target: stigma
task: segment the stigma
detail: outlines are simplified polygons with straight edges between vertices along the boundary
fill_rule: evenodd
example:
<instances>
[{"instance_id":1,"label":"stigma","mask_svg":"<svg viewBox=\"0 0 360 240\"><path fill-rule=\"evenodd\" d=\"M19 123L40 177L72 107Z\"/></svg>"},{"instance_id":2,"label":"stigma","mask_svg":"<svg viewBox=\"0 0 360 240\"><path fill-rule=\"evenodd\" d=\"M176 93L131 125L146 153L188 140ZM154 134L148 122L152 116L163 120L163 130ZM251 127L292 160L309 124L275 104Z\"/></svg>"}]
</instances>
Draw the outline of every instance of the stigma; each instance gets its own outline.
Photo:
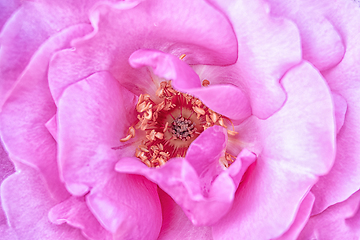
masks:
<instances>
[{"instance_id":1,"label":"stigma","mask_svg":"<svg viewBox=\"0 0 360 240\"><path fill-rule=\"evenodd\" d=\"M162 81L156 92L156 98L152 99L149 94L141 94L136 105L137 117L137 121L134 125L129 127L128 135L119 141L126 142L135 136L135 131L141 131L145 137L141 141L134 155L149 167L160 167L173 157L185 157L187 150L190 145L204 130L215 125L219 125L226 128L225 120L231 121L223 116L213 111L203 104L201 100L188 94L177 91L172 88L171 81ZM226 160L223 165L230 165L234 160L230 154L226 153ZM228 129L230 136L237 133ZM205 85L209 85L209 82L207 81Z\"/></svg>"}]
</instances>

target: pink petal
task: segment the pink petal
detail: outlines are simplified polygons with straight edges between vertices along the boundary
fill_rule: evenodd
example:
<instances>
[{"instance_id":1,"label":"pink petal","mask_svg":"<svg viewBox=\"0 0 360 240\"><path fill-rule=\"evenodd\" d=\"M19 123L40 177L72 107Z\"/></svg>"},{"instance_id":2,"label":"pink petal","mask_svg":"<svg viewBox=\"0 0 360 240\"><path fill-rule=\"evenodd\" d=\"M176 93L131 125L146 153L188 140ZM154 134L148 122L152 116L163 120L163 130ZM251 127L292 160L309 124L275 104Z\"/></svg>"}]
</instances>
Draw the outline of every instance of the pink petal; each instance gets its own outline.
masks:
<instances>
[{"instance_id":1,"label":"pink petal","mask_svg":"<svg viewBox=\"0 0 360 240\"><path fill-rule=\"evenodd\" d=\"M332 239L336 240L347 239L358 239L360 235L360 213L359 209L360 197L360 191L356 191L350 198L343 202L338 203L330 207L323 212L317 215L311 217L303 230L300 235L298 239L300 240L315 239Z\"/></svg>"},{"instance_id":2,"label":"pink petal","mask_svg":"<svg viewBox=\"0 0 360 240\"><path fill-rule=\"evenodd\" d=\"M337 150L336 159L333 167L327 175L320 178L318 182L311 191L315 196L314 208L312 214L319 213L328 207L338 202L344 201L359 189L360 183L360 150L359 146L360 142L360 130L359 126L360 118L360 86L359 82L360 70L360 47L357 40L360 39L360 32L356 29L360 29L360 18L358 5L354 2L350 1L339 1L334 4L327 4L326 15L331 14L331 19L337 29L341 29L342 35L346 44L346 52L344 57L340 63L335 67L323 73L332 91L346 99L347 107L345 120L341 129L337 136Z\"/></svg>"},{"instance_id":3,"label":"pink petal","mask_svg":"<svg viewBox=\"0 0 360 240\"><path fill-rule=\"evenodd\" d=\"M111 148L121 145L119 140L127 135L128 128L136 120L135 107L137 99L134 95L121 86L108 72L100 72L92 75L87 78L72 85L65 90L58 104L58 149L59 153L58 158L61 175L66 184L67 189L74 195L79 196L84 194L93 186L106 177L109 173L113 172L114 165L120 156L132 154L135 152L135 146L130 145L130 149L115 150Z\"/></svg>"},{"instance_id":4,"label":"pink petal","mask_svg":"<svg viewBox=\"0 0 360 240\"><path fill-rule=\"evenodd\" d=\"M46 179L52 192L57 198L62 199L67 198L67 193L59 179L57 170L56 153L56 143L44 124L56 113L56 107L50 94L47 78L47 67L52 53L57 50L68 47L69 43L72 39L85 34L89 29L89 25L76 25L62 31L48 39L38 50L34 55L9 96L4 104L0 117L0 123L1 136L5 146L11 156L18 159L23 162L40 170Z\"/></svg>"},{"instance_id":5,"label":"pink petal","mask_svg":"<svg viewBox=\"0 0 360 240\"><path fill-rule=\"evenodd\" d=\"M21 7L10 18L4 27L1 33L0 66L2 66L0 70L0 104L1 106L7 94L28 64L35 53L43 42L45 42L50 36L55 35L62 31L66 28L81 23L89 23L87 12L94 1L83 0L75 1L70 1L50 2L41 0L39 1L21 1ZM79 31L74 37L80 37L83 31ZM6 4L10 6L9 1L5 0Z\"/></svg>"},{"instance_id":6,"label":"pink petal","mask_svg":"<svg viewBox=\"0 0 360 240\"><path fill-rule=\"evenodd\" d=\"M102 3L97 5L89 15L95 30L94 33L73 44L77 51L67 51L57 54L50 66L50 83L54 98L58 99L65 87L74 82L84 78L99 70L107 70L120 81L130 90L137 94L143 93L148 90L152 80L146 71L133 70L128 63L129 56L135 51L142 48L154 49L163 51L179 57L181 54L186 54L185 61L190 64L202 64L225 65L235 63L237 56L237 45L235 36L231 26L223 15L204 1L197 1L185 0L180 4L174 0L160 0L158 1L131 1L132 5L123 0L116 4Z\"/></svg>"},{"instance_id":7,"label":"pink petal","mask_svg":"<svg viewBox=\"0 0 360 240\"><path fill-rule=\"evenodd\" d=\"M66 223L76 228L81 229L83 234L89 239L93 239L94 240L98 239L107 240L112 240L112 235L102 227L94 216L90 211L85 201L84 197L77 198L75 197L70 197L70 198L58 204L51 209L49 213L49 220L53 223L58 225Z\"/></svg>"},{"instance_id":8,"label":"pink petal","mask_svg":"<svg viewBox=\"0 0 360 240\"><path fill-rule=\"evenodd\" d=\"M180 206L176 204L172 198L159 188L159 193L162 209L163 222L160 234L158 240L179 239L184 239L191 240L189 239L206 240L212 240L211 227L205 226L194 226L187 217L184 213Z\"/></svg>"},{"instance_id":9,"label":"pink petal","mask_svg":"<svg viewBox=\"0 0 360 240\"><path fill-rule=\"evenodd\" d=\"M174 158L168 161L163 167L154 169L148 167L136 158L122 158L116 165L115 169L120 172L145 175L144 176L156 183L180 205L194 225L209 225L214 223L224 216L231 206L235 192L244 172L255 159L255 155L244 152L240 153L236 161L228 169L223 170L218 160L224 153L227 141L226 130L219 126L214 126L204 131L191 145L188 150L185 158Z\"/></svg>"},{"instance_id":10,"label":"pink petal","mask_svg":"<svg viewBox=\"0 0 360 240\"><path fill-rule=\"evenodd\" d=\"M15 172L13 163L11 161L7 153L4 149L0 140L0 184L10 175ZM2 224L6 224L6 217L1 206L1 198L0 199L0 227ZM1 197L1 193L0 192L0 197Z\"/></svg>"},{"instance_id":11,"label":"pink petal","mask_svg":"<svg viewBox=\"0 0 360 240\"><path fill-rule=\"evenodd\" d=\"M242 87L249 96L253 114L260 118L267 118L280 108L286 99L286 95L280 84L280 80L287 71L301 61L301 50L299 34L295 25L289 21L284 19L275 18L270 15L268 6L259 0L249 2L245 0L232 1L226 0L210 0L213 4L227 15L233 26L238 40L238 59L236 65L236 73L238 76L237 86Z\"/></svg>"},{"instance_id":12,"label":"pink petal","mask_svg":"<svg viewBox=\"0 0 360 240\"><path fill-rule=\"evenodd\" d=\"M283 17L288 18L295 22L300 32L303 55L303 59L304 59L312 63L315 67L321 71L323 71L333 67L341 61L345 53L345 43L340 29L333 22L333 17L331 13L335 11L339 12L339 8L333 8L333 10L329 11L335 4L330 4L326 1L319 1L314 4L314 2L309 0L302 1L292 1L268 0L271 6L271 13L278 17ZM342 5L346 3L341 3Z\"/></svg>"},{"instance_id":13,"label":"pink petal","mask_svg":"<svg viewBox=\"0 0 360 240\"><path fill-rule=\"evenodd\" d=\"M0 0L0 30L1 30L3 26L11 15L20 5L20 0Z\"/></svg>"},{"instance_id":14,"label":"pink petal","mask_svg":"<svg viewBox=\"0 0 360 240\"><path fill-rule=\"evenodd\" d=\"M288 95L285 105L275 114L266 120L259 120L249 122L258 126L251 128L256 131L257 137L262 145L258 150L258 159L255 166L249 170L247 176L237 191L233 207L226 216L213 226L213 234L215 239L227 239L235 235L240 239L270 239L281 235L290 227L302 200L309 190L316 182L319 175L327 174L333 163L335 151L335 134L332 98L325 82L317 71L309 64L305 62L291 70L285 75L281 82Z\"/></svg>"},{"instance_id":15,"label":"pink petal","mask_svg":"<svg viewBox=\"0 0 360 240\"><path fill-rule=\"evenodd\" d=\"M347 103L345 99L345 98L338 94L334 93L333 94L333 99L335 111L336 129L336 131L338 134L344 124L346 111L347 111Z\"/></svg>"},{"instance_id":16,"label":"pink petal","mask_svg":"<svg viewBox=\"0 0 360 240\"><path fill-rule=\"evenodd\" d=\"M145 66L149 66L153 68L154 73L160 77L170 80L172 80L172 84L176 90L188 93L198 98L207 106L213 110L230 118L243 120L251 115L251 109L247 98L240 89L232 85L213 85L205 88L201 88L200 80L196 73L192 70L190 66L175 56L152 50L144 50L142 49L135 52L130 56L129 61L131 66L138 68Z\"/></svg>"},{"instance_id":17,"label":"pink petal","mask_svg":"<svg viewBox=\"0 0 360 240\"><path fill-rule=\"evenodd\" d=\"M292 224L288 230L283 234L279 237L272 240L292 240L297 239L297 238L301 231L304 227L308 220L310 216L311 211L314 201L314 197L312 193L309 193L303 200L299 208L295 218Z\"/></svg>"},{"instance_id":18,"label":"pink petal","mask_svg":"<svg viewBox=\"0 0 360 240\"><path fill-rule=\"evenodd\" d=\"M21 170L7 178L1 185L1 194L3 207L11 227L15 231L18 238L21 239L68 239L81 240L86 239L81 235L80 231L67 225L56 226L49 221L47 217L48 211L57 203L51 197L46 187L44 182L38 172L24 165L19 165Z\"/></svg>"},{"instance_id":19,"label":"pink petal","mask_svg":"<svg viewBox=\"0 0 360 240\"><path fill-rule=\"evenodd\" d=\"M93 188L91 192L87 197L87 202L90 209L105 228L114 234L113 237L114 240L127 239L157 239L161 226L162 219L161 214L161 207L157 191L157 186L143 177L134 175L116 173L111 175L107 180Z\"/></svg>"},{"instance_id":20,"label":"pink petal","mask_svg":"<svg viewBox=\"0 0 360 240\"><path fill-rule=\"evenodd\" d=\"M19 238L17 236L16 232L11 228L5 225L0 225L0 233L2 237L3 240L18 240Z\"/></svg>"},{"instance_id":21,"label":"pink petal","mask_svg":"<svg viewBox=\"0 0 360 240\"><path fill-rule=\"evenodd\" d=\"M55 140L56 142L57 140L57 124L56 115L54 115L51 119L46 122L45 125L48 130L52 136Z\"/></svg>"}]
</instances>

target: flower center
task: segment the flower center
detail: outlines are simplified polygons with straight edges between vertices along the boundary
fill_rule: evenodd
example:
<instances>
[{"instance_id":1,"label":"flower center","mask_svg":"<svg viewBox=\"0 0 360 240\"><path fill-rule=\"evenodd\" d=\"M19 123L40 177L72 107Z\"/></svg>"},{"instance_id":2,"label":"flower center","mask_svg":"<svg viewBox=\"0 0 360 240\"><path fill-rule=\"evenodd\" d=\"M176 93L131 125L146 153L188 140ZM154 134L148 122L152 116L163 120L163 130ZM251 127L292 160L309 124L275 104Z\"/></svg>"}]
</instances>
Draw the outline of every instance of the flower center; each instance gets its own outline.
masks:
<instances>
[{"instance_id":1,"label":"flower center","mask_svg":"<svg viewBox=\"0 0 360 240\"><path fill-rule=\"evenodd\" d=\"M175 138L178 139L185 141L190 140L190 138L194 136L194 132L196 131L195 124L191 122L191 120L179 116L173 121L172 125L172 133Z\"/></svg>"},{"instance_id":2,"label":"flower center","mask_svg":"<svg viewBox=\"0 0 360 240\"><path fill-rule=\"evenodd\" d=\"M140 94L136 108L138 115L138 119L137 123L129 128L128 135L119 141L123 142L127 141L135 136L135 129L139 130L145 136L136 150L135 156L149 167L156 167L164 165L170 158L177 157L185 157L187 149L194 140L206 129L216 124L227 128L224 121L224 117L208 108L198 99L190 95L174 90L171 85L171 81L165 81L160 83L160 87L156 90L156 99L151 99L149 94ZM233 160L228 153L226 159L230 165ZM236 132L228 130L229 134L233 135Z\"/></svg>"}]
</instances>

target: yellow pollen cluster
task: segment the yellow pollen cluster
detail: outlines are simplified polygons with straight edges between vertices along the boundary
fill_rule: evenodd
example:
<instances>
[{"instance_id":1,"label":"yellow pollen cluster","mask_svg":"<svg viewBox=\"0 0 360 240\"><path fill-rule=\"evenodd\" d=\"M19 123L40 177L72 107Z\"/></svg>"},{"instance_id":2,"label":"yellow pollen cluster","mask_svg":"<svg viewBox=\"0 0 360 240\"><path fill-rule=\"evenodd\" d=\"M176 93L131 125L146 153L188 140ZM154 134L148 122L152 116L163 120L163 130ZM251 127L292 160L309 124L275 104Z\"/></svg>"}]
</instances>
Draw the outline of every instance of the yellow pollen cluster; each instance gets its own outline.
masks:
<instances>
[{"instance_id":1,"label":"yellow pollen cluster","mask_svg":"<svg viewBox=\"0 0 360 240\"><path fill-rule=\"evenodd\" d=\"M171 85L171 81L162 81L156 92L157 99L152 100L148 94L140 94L136 107L138 113L136 125L129 127L128 135L119 141L123 142L127 141L135 136L135 129L145 132L145 137L136 150L135 155L138 158L149 167L158 167L164 165L170 158L177 157L185 157L188 148L192 141L206 129L215 125L219 125L227 129L224 118L230 122L230 120L206 107L200 100L188 94L179 92L173 89ZM227 153L220 161L227 168L234 160L234 156ZM227 130L230 135L238 134L235 131Z\"/></svg>"}]
</instances>

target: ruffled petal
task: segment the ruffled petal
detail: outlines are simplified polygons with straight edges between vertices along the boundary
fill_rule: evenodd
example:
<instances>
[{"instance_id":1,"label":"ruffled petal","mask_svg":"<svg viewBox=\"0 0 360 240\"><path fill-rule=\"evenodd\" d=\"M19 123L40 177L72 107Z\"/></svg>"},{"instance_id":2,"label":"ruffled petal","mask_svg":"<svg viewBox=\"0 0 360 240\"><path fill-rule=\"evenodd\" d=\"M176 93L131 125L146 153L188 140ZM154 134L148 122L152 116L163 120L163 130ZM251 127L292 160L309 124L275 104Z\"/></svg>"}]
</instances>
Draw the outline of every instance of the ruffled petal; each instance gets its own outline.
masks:
<instances>
[{"instance_id":1,"label":"ruffled petal","mask_svg":"<svg viewBox=\"0 0 360 240\"><path fill-rule=\"evenodd\" d=\"M2 143L0 140L0 184L10 175L15 172L14 166L10 159L9 158L7 153L4 149L2 145ZM0 199L0 226L7 223L6 217L1 206L1 198Z\"/></svg>"},{"instance_id":2,"label":"ruffled petal","mask_svg":"<svg viewBox=\"0 0 360 240\"><path fill-rule=\"evenodd\" d=\"M127 135L128 127L135 122L136 116L135 107L137 99L134 95L124 88L107 72L100 72L92 75L87 78L68 87L63 94L58 104L58 110L57 114L58 122L58 158L61 176L65 182L67 189L74 195L79 196L84 194L93 186L104 179L112 172L115 164L120 156L132 154L135 152L135 147L128 143L121 145L125 147L120 150L112 149L120 145L119 140Z\"/></svg>"},{"instance_id":3,"label":"ruffled petal","mask_svg":"<svg viewBox=\"0 0 360 240\"><path fill-rule=\"evenodd\" d=\"M333 94L333 98L335 113L336 127L336 131L338 134L343 125L345 120L345 116L347 109L347 104L345 98L338 94L334 93Z\"/></svg>"},{"instance_id":4,"label":"ruffled petal","mask_svg":"<svg viewBox=\"0 0 360 240\"><path fill-rule=\"evenodd\" d=\"M328 4L324 0L325 12L327 16L331 15L331 20L336 28L340 30L343 38L346 43L346 52L341 62L335 67L322 73L327 81L332 91L346 99L347 107L344 123L337 136L337 150L335 163L330 172L326 175L321 177L312 190L312 192L315 196L314 208L312 214L319 213L328 207L338 202L344 201L360 188L360 150L359 146L360 142L360 104L360 45L358 44L360 37L360 33L358 30L360 27L360 10L356 2L341 0L333 4Z\"/></svg>"},{"instance_id":5,"label":"ruffled petal","mask_svg":"<svg viewBox=\"0 0 360 240\"><path fill-rule=\"evenodd\" d=\"M226 130L218 125L205 130L191 145L188 150L185 158L174 158L168 161L163 167L157 168L149 168L136 158L122 158L116 165L115 169L120 172L135 174L141 174L157 184L179 204L194 225L209 225L214 223L224 216L231 206L235 192L244 172L255 159L254 154L250 154L245 151L239 154L235 162L229 168L224 170L219 163L219 159L224 153L227 141Z\"/></svg>"},{"instance_id":6,"label":"ruffled petal","mask_svg":"<svg viewBox=\"0 0 360 240\"><path fill-rule=\"evenodd\" d=\"M295 25L289 21L284 19L275 18L270 15L268 6L259 0L249 2L245 0L232 1L224 0L208 0L227 15L233 26L238 40L238 57L235 72L238 77L236 85L243 88L249 96L253 114L262 119L269 117L283 105L286 99L286 95L280 84L280 80L287 71L301 61L301 49L299 33Z\"/></svg>"},{"instance_id":7,"label":"ruffled petal","mask_svg":"<svg viewBox=\"0 0 360 240\"><path fill-rule=\"evenodd\" d=\"M109 231L113 233L113 240L130 239L140 239L157 239L161 226L162 221L161 212L161 206L157 191L157 186L141 176L115 173L110 176L107 180L93 188L87 197L87 202L90 209L105 228Z\"/></svg>"},{"instance_id":8,"label":"ruffled petal","mask_svg":"<svg viewBox=\"0 0 360 240\"><path fill-rule=\"evenodd\" d=\"M184 213L180 206L174 202L174 201L170 196L160 189L158 189L162 208L163 222L160 234L158 240L167 240L171 239L176 240L190 240L194 239L201 240L212 240L211 227L207 226L194 226Z\"/></svg>"},{"instance_id":9,"label":"ruffled petal","mask_svg":"<svg viewBox=\"0 0 360 240\"><path fill-rule=\"evenodd\" d=\"M66 223L76 228L81 229L83 234L89 239L95 240L99 239L104 240L112 240L112 234L104 229L90 211L85 201L84 197L76 198L78 197L70 197L70 198L58 204L52 208L49 213L49 220L53 223L58 225Z\"/></svg>"},{"instance_id":10,"label":"ruffled petal","mask_svg":"<svg viewBox=\"0 0 360 240\"><path fill-rule=\"evenodd\" d=\"M302 200L317 180L319 175L326 174L332 166L335 153L335 123L333 112L332 97L324 80L318 72L309 64L305 62L289 71L284 77L281 82L288 95L285 105L275 114L266 120L251 121L252 124L257 124L252 129L260 141L261 146L258 150L258 158L255 166L248 171L247 176L237 191L233 207L226 216L213 226L213 234L215 239L226 239L236 235L240 239L269 239L277 237L284 233L290 226Z\"/></svg>"},{"instance_id":11,"label":"ruffled petal","mask_svg":"<svg viewBox=\"0 0 360 240\"><path fill-rule=\"evenodd\" d=\"M310 216L311 211L314 201L314 197L312 193L310 192L304 199L299 207L299 209L293 222L289 229L283 234L279 237L272 240L292 240L297 239L298 236L304 227L308 220Z\"/></svg>"},{"instance_id":12,"label":"ruffled petal","mask_svg":"<svg viewBox=\"0 0 360 240\"><path fill-rule=\"evenodd\" d=\"M332 239L336 240L349 239L359 239L360 233L360 191L358 191L349 198L343 202L338 203L330 207L321 213L310 218L302 232L300 233L299 240L318 239Z\"/></svg>"},{"instance_id":13,"label":"ruffled petal","mask_svg":"<svg viewBox=\"0 0 360 240\"><path fill-rule=\"evenodd\" d=\"M0 31L5 23L11 15L20 5L20 0L0 0Z\"/></svg>"},{"instance_id":14,"label":"ruffled petal","mask_svg":"<svg viewBox=\"0 0 360 240\"><path fill-rule=\"evenodd\" d=\"M62 183L59 181L56 158L56 143L44 124L56 113L56 107L54 103L48 87L47 72L47 67L52 53L57 50L68 47L71 40L79 36L83 35L91 29L87 24L73 26L62 31L48 39L38 50L34 55L9 96L3 106L0 116L0 124L1 136L5 146L10 156L18 159L22 162L39 169L46 179L52 192L57 198L62 199L66 198L67 194Z\"/></svg>"},{"instance_id":15,"label":"ruffled petal","mask_svg":"<svg viewBox=\"0 0 360 240\"><path fill-rule=\"evenodd\" d=\"M188 93L200 99L205 105L211 109L232 119L243 120L251 115L251 109L247 98L243 92L238 88L232 85L213 85L202 89L199 77L189 65L172 55L157 51L151 50L145 50L141 49L132 54L129 59L130 65L135 68L139 68L145 66L149 66L153 68L154 73L160 77L170 80L172 80L173 87L177 90Z\"/></svg>"},{"instance_id":16,"label":"ruffled petal","mask_svg":"<svg viewBox=\"0 0 360 240\"><path fill-rule=\"evenodd\" d=\"M323 71L333 67L341 61L345 53L345 43L341 33L341 28L339 29L333 22L332 15L326 14L335 4L328 4L328 2L323 0L315 3L310 0L302 1L291 1L271 0L267 0L271 6L270 13L277 17L285 17L290 19L295 22L300 32L302 49L304 59L312 63L315 67L321 71ZM340 11L337 7L333 10Z\"/></svg>"},{"instance_id":17,"label":"ruffled petal","mask_svg":"<svg viewBox=\"0 0 360 240\"><path fill-rule=\"evenodd\" d=\"M57 119L55 114L50 120L45 123L45 125L48 130L52 136L55 140L56 142L57 140Z\"/></svg>"},{"instance_id":18,"label":"ruffled petal","mask_svg":"<svg viewBox=\"0 0 360 240\"><path fill-rule=\"evenodd\" d=\"M156 1L130 1L121 1L115 4L103 3L97 5L89 15L95 30L92 34L74 43L75 51L67 51L57 54L50 65L50 85L55 101L66 87L75 81L83 79L97 71L102 70L108 71L130 90L138 95L147 91L153 82L146 70L141 71L131 68L128 63L128 58L134 51L143 48L160 50L178 56L186 53L185 61L190 64L201 64L226 65L234 63L237 57L237 43L232 27L223 15L204 1L197 1L185 0L180 4L175 0L160 0Z\"/></svg>"},{"instance_id":19,"label":"ruffled petal","mask_svg":"<svg viewBox=\"0 0 360 240\"><path fill-rule=\"evenodd\" d=\"M0 82L0 106L2 104L7 95L7 93L13 86L20 75L29 63L32 57L38 49L49 37L54 35L73 25L84 23L89 23L87 13L89 9L95 1L82 0L76 1L41 1L21 1L21 7L13 14L4 27L0 36L1 41L0 58ZM83 31L79 31L76 37L80 37ZM5 0L6 4L10 6L9 1Z\"/></svg>"},{"instance_id":20,"label":"ruffled petal","mask_svg":"<svg viewBox=\"0 0 360 240\"><path fill-rule=\"evenodd\" d=\"M51 223L47 218L48 212L57 202L53 199L52 199L45 185L45 183L38 172L24 165L18 165L21 170L10 176L1 184L1 192L2 204L8 220L11 227L15 232L19 239L56 239L60 240L64 239L85 240L80 231L67 225L58 226Z\"/></svg>"}]
</instances>

